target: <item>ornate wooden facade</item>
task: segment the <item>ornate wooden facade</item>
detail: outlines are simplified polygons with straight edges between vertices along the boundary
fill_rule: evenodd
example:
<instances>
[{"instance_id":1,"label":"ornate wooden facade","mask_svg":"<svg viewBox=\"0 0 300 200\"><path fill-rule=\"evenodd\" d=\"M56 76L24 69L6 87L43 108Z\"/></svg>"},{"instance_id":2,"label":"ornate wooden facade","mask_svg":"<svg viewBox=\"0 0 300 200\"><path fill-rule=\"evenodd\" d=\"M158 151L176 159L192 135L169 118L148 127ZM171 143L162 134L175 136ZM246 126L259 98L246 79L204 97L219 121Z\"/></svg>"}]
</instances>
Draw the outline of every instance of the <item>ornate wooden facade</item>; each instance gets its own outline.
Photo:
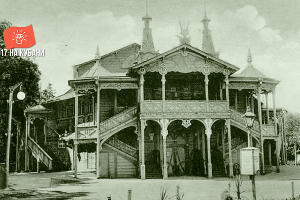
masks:
<instances>
[{"instance_id":1,"label":"ornate wooden facade","mask_svg":"<svg viewBox=\"0 0 300 200\"><path fill-rule=\"evenodd\" d=\"M153 43L146 40L152 37L149 27L149 16L142 18L145 22L143 46L133 44L108 54L100 57L98 50L95 59L79 65L74 66L74 79L68 81L71 88L67 93L43 104L51 113L44 124L50 124L60 137L70 142L73 153L72 162L75 176L77 176L78 164L78 156L88 144L92 144L92 151L96 153L95 165L97 177L124 177L137 176L143 179L156 176L164 177L183 175L202 175L210 178L214 176L223 175L233 176L233 168L239 161L239 149L244 147L247 142L247 129L243 116L248 107L256 116L250 139L253 145L260 148L261 154L261 173L265 172L265 159L270 165L275 164L279 172L280 153L282 134L278 126L279 116L276 112L275 89L278 81L266 77L253 67L251 55L248 56L248 65L241 73L237 73L239 68L218 58L216 52L204 52L188 44L184 43L170 50L160 54L155 51ZM26 146L30 147L32 152L41 156L35 156L50 168L51 158L40 146L29 137L31 128L27 126L27 133ZM46 114L27 109L26 114L28 121L32 117ZM270 112L268 100L270 92L273 97L273 118L270 117ZM276 150L276 163L271 159ZM268 145L267 150L264 145Z\"/></svg>"}]
</instances>

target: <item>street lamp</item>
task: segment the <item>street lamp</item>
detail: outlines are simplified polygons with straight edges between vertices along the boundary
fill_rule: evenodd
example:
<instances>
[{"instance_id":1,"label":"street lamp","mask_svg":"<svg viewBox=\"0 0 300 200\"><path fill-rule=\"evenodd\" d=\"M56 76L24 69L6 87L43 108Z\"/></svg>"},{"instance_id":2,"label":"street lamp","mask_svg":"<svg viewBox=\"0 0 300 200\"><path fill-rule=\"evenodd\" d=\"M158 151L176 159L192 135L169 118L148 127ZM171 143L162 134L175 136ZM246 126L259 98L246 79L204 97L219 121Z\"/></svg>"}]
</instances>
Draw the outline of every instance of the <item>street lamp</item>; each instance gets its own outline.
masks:
<instances>
[{"instance_id":1,"label":"street lamp","mask_svg":"<svg viewBox=\"0 0 300 200\"><path fill-rule=\"evenodd\" d=\"M250 108L248 105L246 112L243 116L245 119L246 126L248 130L248 147L251 147L252 146L252 142L251 129L253 126L254 122L255 114L251 112Z\"/></svg>"},{"instance_id":2,"label":"street lamp","mask_svg":"<svg viewBox=\"0 0 300 200\"><path fill-rule=\"evenodd\" d=\"M8 127L7 141L6 158L6 187L8 187L9 168L9 162L10 152L11 134L12 116L12 112L13 100L13 96L15 89L16 89L22 85L21 81L20 83L16 84L13 86L9 87L9 91L10 89L8 104L9 102L9 110ZM18 100L24 100L25 96L25 93L20 90L17 95Z\"/></svg>"},{"instance_id":3,"label":"street lamp","mask_svg":"<svg viewBox=\"0 0 300 200\"><path fill-rule=\"evenodd\" d=\"M252 186L253 200L256 200L256 193L255 178L255 174L256 172L255 167L255 163L254 158L255 160L254 153L253 143L252 140L251 129L253 126L254 122L255 114L250 111L250 107L248 105L246 112L243 117L245 118L245 122L248 130L248 148L251 148L252 154L253 175L250 175L250 179L252 180Z\"/></svg>"}]
</instances>

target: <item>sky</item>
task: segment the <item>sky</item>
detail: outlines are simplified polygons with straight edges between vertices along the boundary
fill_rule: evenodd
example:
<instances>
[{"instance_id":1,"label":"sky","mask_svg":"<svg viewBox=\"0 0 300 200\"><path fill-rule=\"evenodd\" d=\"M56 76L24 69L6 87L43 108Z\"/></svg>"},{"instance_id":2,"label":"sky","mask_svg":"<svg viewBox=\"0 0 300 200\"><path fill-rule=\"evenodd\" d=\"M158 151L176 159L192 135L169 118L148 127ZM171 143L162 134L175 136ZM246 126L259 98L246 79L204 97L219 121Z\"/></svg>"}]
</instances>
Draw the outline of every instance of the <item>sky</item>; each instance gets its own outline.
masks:
<instances>
[{"instance_id":1,"label":"sky","mask_svg":"<svg viewBox=\"0 0 300 200\"><path fill-rule=\"evenodd\" d=\"M141 43L143 23L141 19L145 14L145 0L43 0L0 0L0 20L6 19L16 26L22 26L33 25L36 42L34 49L45 49L46 56L35 58L41 72L41 89L45 88L48 83L52 83L57 95L61 94L68 89L67 81L72 78L72 66L93 58L98 44L102 55L134 42ZM206 0L207 14L211 21L209 26L211 30L215 48L220 54L220 58L237 66L242 69L246 66L247 52L250 47L254 66L269 77L281 80L277 87L276 96L277 107L282 107L291 112L300 112L300 21L300 0ZM201 20L204 14L204 2L200 0L149 0L149 14L153 19L151 23L155 47L161 53L178 45L179 21L189 25L192 46L201 48L202 36L202 27Z\"/></svg>"}]
</instances>

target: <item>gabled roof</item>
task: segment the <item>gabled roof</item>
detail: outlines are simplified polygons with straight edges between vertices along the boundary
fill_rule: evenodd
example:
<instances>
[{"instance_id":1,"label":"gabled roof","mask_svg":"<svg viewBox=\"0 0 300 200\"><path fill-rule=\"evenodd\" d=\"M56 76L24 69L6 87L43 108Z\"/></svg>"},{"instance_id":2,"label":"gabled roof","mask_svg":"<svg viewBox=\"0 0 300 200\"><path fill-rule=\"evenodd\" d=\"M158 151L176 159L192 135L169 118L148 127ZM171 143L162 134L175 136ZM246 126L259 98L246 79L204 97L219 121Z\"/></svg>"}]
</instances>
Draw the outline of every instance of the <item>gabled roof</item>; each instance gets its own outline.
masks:
<instances>
[{"instance_id":1,"label":"gabled roof","mask_svg":"<svg viewBox=\"0 0 300 200\"><path fill-rule=\"evenodd\" d=\"M153 57L149 59L137 64L131 67L134 69L136 69L153 62L157 60L167 56L173 53L182 49L188 49L191 51L201 55L201 56L205 57L210 60L223 65L229 68L234 71L238 71L239 69L238 67L234 65L222 60L207 53L199 49L188 44L182 44L167 51L163 53Z\"/></svg>"}]
</instances>

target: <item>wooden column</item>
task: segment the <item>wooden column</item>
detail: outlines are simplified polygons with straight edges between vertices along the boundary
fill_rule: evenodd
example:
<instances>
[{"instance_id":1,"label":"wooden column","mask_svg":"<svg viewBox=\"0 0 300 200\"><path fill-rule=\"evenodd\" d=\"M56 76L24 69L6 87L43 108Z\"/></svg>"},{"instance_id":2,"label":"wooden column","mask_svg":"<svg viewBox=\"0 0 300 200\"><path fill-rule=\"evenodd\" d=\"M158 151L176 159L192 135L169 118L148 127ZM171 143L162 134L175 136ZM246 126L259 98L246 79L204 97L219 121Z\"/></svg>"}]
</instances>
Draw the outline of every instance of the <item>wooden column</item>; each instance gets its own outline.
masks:
<instances>
[{"instance_id":1,"label":"wooden column","mask_svg":"<svg viewBox=\"0 0 300 200\"><path fill-rule=\"evenodd\" d=\"M117 90L114 90L114 114L117 114Z\"/></svg>"},{"instance_id":2,"label":"wooden column","mask_svg":"<svg viewBox=\"0 0 300 200\"><path fill-rule=\"evenodd\" d=\"M142 68L139 72L140 76L139 85L140 102L142 103L144 100L144 80L145 82L144 78L145 70L143 69Z\"/></svg>"},{"instance_id":3,"label":"wooden column","mask_svg":"<svg viewBox=\"0 0 300 200\"><path fill-rule=\"evenodd\" d=\"M41 159L37 158L37 173L40 173L40 160Z\"/></svg>"},{"instance_id":4,"label":"wooden column","mask_svg":"<svg viewBox=\"0 0 300 200\"><path fill-rule=\"evenodd\" d=\"M268 145L269 157L269 165L273 166L272 165L272 146L270 141L268 141Z\"/></svg>"},{"instance_id":5,"label":"wooden column","mask_svg":"<svg viewBox=\"0 0 300 200\"><path fill-rule=\"evenodd\" d=\"M225 151L226 153L225 148L225 130L224 132L225 128L224 126L221 130L222 142L222 148L223 162L225 161ZM225 171L226 172L227 172L226 169L226 165L224 165L225 169L224 167Z\"/></svg>"},{"instance_id":6,"label":"wooden column","mask_svg":"<svg viewBox=\"0 0 300 200\"><path fill-rule=\"evenodd\" d=\"M44 141L45 146L47 143L47 125L46 127L47 122L45 118L44 123L43 129L44 131L44 138L45 136Z\"/></svg>"},{"instance_id":7,"label":"wooden column","mask_svg":"<svg viewBox=\"0 0 300 200\"><path fill-rule=\"evenodd\" d=\"M238 110L238 90L236 90L235 95L235 110Z\"/></svg>"},{"instance_id":8,"label":"wooden column","mask_svg":"<svg viewBox=\"0 0 300 200\"><path fill-rule=\"evenodd\" d=\"M162 110L164 113L165 109L165 82L166 84L165 72L161 72L162 78L161 77L162 87Z\"/></svg>"},{"instance_id":9,"label":"wooden column","mask_svg":"<svg viewBox=\"0 0 300 200\"><path fill-rule=\"evenodd\" d=\"M220 100L223 100L223 87L221 86L223 86L221 82L220 85Z\"/></svg>"},{"instance_id":10,"label":"wooden column","mask_svg":"<svg viewBox=\"0 0 300 200\"><path fill-rule=\"evenodd\" d=\"M263 83L259 83L259 85L257 91L258 110L258 116L260 132L260 151L261 167L261 173L264 174L265 174L264 156L263 140L262 129L262 117L261 100L261 84Z\"/></svg>"},{"instance_id":11,"label":"wooden column","mask_svg":"<svg viewBox=\"0 0 300 200\"><path fill-rule=\"evenodd\" d=\"M229 158L228 156L229 160L229 176L232 177L233 177L233 170L232 155L231 139L231 125L230 121L231 123L230 119L227 119L226 122L226 126L228 137L228 152Z\"/></svg>"},{"instance_id":12,"label":"wooden column","mask_svg":"<svg viewBox=\"0 0 300 200\"><path fill-rule=\"evenodd\" d=\"M212 124L212 119L205 119L205 132L207 139L207 162L208 162L207 166L208 170L207 169L208 173L208 178L212 178L212 171L211 154L210 139L212 132L211 128Z\"/></svg>"},{"instance_id":13,"label":"wooden column","mask_svg":"<svg viewBox=\"0 0 300 200\"><path fill-rule=\"evenodd\" d=\"M28 140L30 125L30 118L28 115L26 118L26 123L25 138L25 171L27 172L29 169L29 157L28 144Z\"/></svg>"},{"instance_id":14,"label":"wooden column","mask_svg":"<svg viewBox=\"0 0 300 200\"><path fill-rule=\"evenodd\" d=\"M202 134L202 141L201 139L202 143L202 155L204 167L204 172L206 176L207 174L207 169L206 162L207 164L206 155L206 146L205 137L205 133L203 131L201 132ZM200 129L202 130L204 129Z\"/></svg>"},{"instance_id":15,"label":"wooden column","mask_svg":"<svg viewBox=\"0 0 300 200\"><path fill-rule=\"evenodd\" d=\"M97 133L97 139L96 156L96 175L99 180L101 174L100 163L101 162L100 159L101 144L100 137L100 121L101 123L100 114L101 110L100 108L101 94L101 90L99 81L97 81L97 93L96 112L97 130L96 135Z\"/></svg>"},{"instance_id":16,"label":"wooden column","mask_svg":"<svg viewBox=\"0 0 300 200\"><path fill-rule=\"evenodd\" d=\"M272 90L273 107L273 111L274 125L274 131L275 135L279 138L276 140L276 161L277 159L276 166L276 170L278 174L280 171L279 165L280 161L280 147L279 143L280 145L279 137L280 138L278 134L277 127L277 119L276 102L276 92L274 87Z\"/></svg>"},{"instance_id":17,"label":"wooden column","mask_svg":"<svg viewBox=\"0 0 300 200\"><path fill-rule=\"evenodd\" d=\"M141 173L140 175L142 180L146 179L145 166L145 160L144 143L144 132L146 124L146 121L145 120L141 120L140 123L141 130L141 134L140 139L141 139L140 143L141 159L140 174Z\"/></svg>"},{"instance_id":18,"label":"wooden column","mask_svg":"<svg viewBox=\"0 0 300 200\"><path fill-rule=\"evenodd\" d=\"M90 95L92 96L92 107L93 119L93 123L95 126L96 122L95 111L95 100L94 95Z\"/></svg>"},{"instance_id":19,"label":"wooden column","mask_svg":"<svg viewBox=\"0 0 300 200\"><path fill-rule=\"evenodd\" d=\"M74 103L75 109L75 132L74 149L74 177L77 178L77 173L78 157L77 155L78 151L78 94L76 90L75 91L75 105Z\"/></svg>"},{"instance_id":20,"label":"wooden column","mask_svg":"<svg viewBox=\"0 0 300 200\"><path fill-rule=\"evenodd\" d=\"M206 112L209 112L209 94L208 87L209 81L208 74L205 74L205 90L206 104Z\"/></svg>"},{"instance_id":21,"label":"wooden column","mask_svg":"<svg viewBox=\"0 0 300 200\"><path fill-rule=\"evenodd\" d=\"M228 106L227 104L229 110L229 79L227 73L225 77L226 91L226 99Z\"/></svg>"},{"instance_id":22,"label":"wooden column","mask_svg":"<svg viewBox=\"0 0 300 200\"><path fill-rule=\"evenodd\" d=\"M163 179L167 179L168 177L168 173L167 158L167 140L168 130L165 128L163 128L162 131L163 144Z\"/></svg>"},{"instance_id":23,"label":"wooden column","mask_svg":"<svg viewBox=\"0 0 300 200\"><path fill-rule=\"evenodd\" d=\"M269 124L269 109L268 96L268 92L265 93L266 105L266 113L267 119L266 124Z\"/></svg>"}]
</instances>

